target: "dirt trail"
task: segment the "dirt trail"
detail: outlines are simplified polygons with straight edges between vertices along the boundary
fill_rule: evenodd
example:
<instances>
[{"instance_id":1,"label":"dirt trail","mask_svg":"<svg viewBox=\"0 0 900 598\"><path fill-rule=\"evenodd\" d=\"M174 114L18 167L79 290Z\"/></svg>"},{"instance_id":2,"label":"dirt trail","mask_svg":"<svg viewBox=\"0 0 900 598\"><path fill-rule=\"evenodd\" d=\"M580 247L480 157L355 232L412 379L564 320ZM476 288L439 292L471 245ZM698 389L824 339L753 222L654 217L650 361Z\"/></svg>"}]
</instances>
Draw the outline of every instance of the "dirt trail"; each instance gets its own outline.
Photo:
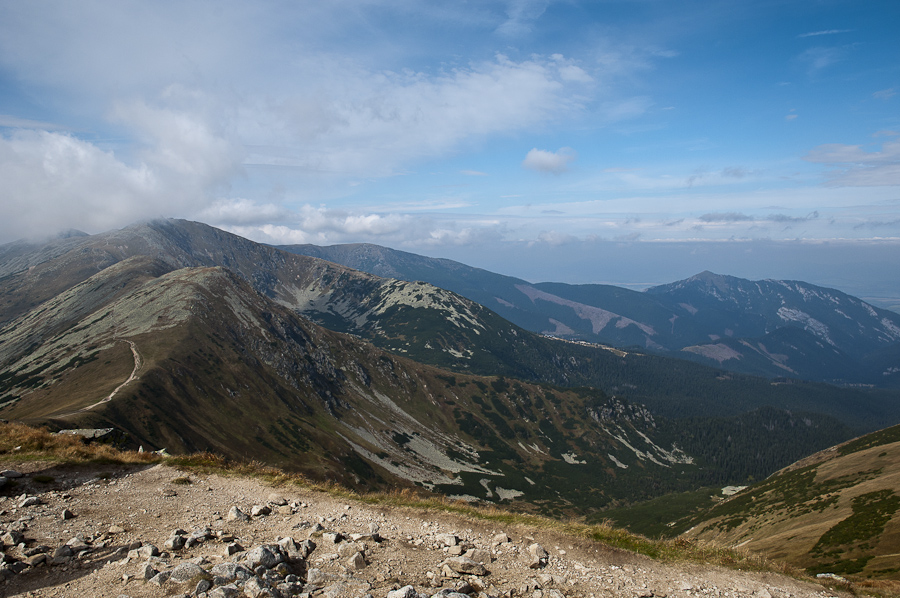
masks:
<instances>
[{"instance_id":1,"label":"dirt trail","mask_svg":"<svg viewBox=\"0 0 900 598\"><path fill-rule=\"evenodd\" d=\"M134 366L132 371L128 378L118 386L106 397L95 403L81 409L57 416L58 417L67 417L78 414L83 413L112 400L119 391L134 380L135 380L139 371L143 365L143 360L134 342L129 340L121 339L120 340L129 344L134 358Z\"/></svg>"}]
</instances>

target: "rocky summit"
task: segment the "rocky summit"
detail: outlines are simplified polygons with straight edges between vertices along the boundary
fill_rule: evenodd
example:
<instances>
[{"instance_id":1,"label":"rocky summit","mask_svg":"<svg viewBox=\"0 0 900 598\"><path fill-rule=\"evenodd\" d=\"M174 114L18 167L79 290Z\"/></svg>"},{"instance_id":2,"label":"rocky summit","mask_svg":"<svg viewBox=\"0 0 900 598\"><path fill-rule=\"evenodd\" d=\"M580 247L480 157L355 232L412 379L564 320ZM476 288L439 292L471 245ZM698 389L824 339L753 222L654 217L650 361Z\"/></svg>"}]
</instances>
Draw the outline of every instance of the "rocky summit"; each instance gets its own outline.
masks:
<instances>
[{"instance_id":1,"label":"rocky summit","mask_svg":"<svg viewBox=\"0 0 900 598\"><path fill-rule=\"evenodd\" d=\"M506 597L559 598L564 596L818 598L837 595L820 585L771 573L744 572L697 564L664 563L598 543L520 524L497 527L497 523L440 512L401 507L377 506L295 486L271 487L247 477L188 474L165 465L58 466L25 462L2 464L14 477L18 494L0 498L3 563L0 567L0 593L4 596L65 597L73 596L130 597L195 596L199 598L318 596L330 598Z\"/></svg>"}]
</instances>

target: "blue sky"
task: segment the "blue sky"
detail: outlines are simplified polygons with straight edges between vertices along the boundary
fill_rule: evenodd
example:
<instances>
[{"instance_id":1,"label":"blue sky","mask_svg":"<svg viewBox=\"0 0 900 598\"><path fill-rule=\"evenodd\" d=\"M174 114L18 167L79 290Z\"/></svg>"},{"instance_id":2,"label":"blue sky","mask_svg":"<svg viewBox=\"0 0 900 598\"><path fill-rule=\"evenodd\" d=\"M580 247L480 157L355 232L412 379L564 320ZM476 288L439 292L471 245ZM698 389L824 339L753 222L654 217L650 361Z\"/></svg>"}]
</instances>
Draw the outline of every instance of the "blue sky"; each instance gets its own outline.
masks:
<instances>
[{"instance_id":1,"label":"blue sky","mask_svg":"<svg viewBox=\"0 0 900 598\"><path fill-rule=\"evenodd\" d=\"M567 1L531 0L440 2L392 0L297 2L0 1L0 243L71 227L94 233L156 216L194 218L264 242L327 244L364 241L461 261L534 280L644 284L666 282L707 269L746 277L799 278L865 295L900 297L900 11L897 1Z\"/></svg>"}]
</instances>

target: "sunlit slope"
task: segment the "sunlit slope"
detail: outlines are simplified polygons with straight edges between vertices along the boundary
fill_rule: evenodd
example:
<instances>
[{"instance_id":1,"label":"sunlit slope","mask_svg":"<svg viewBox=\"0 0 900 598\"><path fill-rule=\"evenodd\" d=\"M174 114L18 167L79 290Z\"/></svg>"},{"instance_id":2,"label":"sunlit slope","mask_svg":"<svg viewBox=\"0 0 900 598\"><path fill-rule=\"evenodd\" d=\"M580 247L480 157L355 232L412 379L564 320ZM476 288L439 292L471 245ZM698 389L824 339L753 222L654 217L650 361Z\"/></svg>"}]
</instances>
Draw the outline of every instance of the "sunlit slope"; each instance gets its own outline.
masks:
<instances>
[{"instance_id":1,"label":"sunlit slope","mask_svg":"<svg viewBox=\"0 0 900 598\"><path fill-rule=\"evenodd\" d=\"M809 457L723 502L699 517L686 536L742 547L794 563L816 573L826 572L877 577L900 578L900 435L900 425L859 438Z\"/></svg>"}]
</instances>

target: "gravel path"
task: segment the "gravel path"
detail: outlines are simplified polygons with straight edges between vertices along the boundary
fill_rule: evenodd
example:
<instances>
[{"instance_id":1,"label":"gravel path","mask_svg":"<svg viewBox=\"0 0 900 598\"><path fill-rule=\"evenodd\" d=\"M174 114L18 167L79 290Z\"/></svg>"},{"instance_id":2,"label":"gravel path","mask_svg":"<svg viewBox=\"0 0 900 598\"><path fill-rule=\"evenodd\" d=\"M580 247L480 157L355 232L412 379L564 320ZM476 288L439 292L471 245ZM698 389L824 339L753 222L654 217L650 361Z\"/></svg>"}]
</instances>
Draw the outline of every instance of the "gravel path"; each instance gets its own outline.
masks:
<instances>
[{"instance_id":1,"label":"gravel path","mask_svg":"<svg viewBox=\"0 0 900 598\"><path fill-rule=\"evenodd\" d=\"M0 467L26 473L12 489L5 488L0 499L0 531L5 539L6 566L21 570L0 575L0 596L70 597L255 596L299 596L405 598L439 594L444 598L464 598L451 589L473 596L556 598L562 596L816 598L837 595L821 586L773 574L745 573L709 566L661 563L634 554L532 528L505 527L448 515L364 505L309 491L271 488L250 478L190 475L162 465L143 468L105 466L52 468L39 463L3 463ZM233 580L214 572L233 571L235 561L242 563L253 577ZM233 506L249 516L255 509L261 512L245 521L228 517ZM276 565L256 559L268 550L284 562ZM316 547L304 560L297 552L309 538ZM194 535L193 546L178 548L177 531L183 540ZM151 545L163 554L151 557ZM535 544L547 551L542 557Z\"/></svg>"}]
</instances>

